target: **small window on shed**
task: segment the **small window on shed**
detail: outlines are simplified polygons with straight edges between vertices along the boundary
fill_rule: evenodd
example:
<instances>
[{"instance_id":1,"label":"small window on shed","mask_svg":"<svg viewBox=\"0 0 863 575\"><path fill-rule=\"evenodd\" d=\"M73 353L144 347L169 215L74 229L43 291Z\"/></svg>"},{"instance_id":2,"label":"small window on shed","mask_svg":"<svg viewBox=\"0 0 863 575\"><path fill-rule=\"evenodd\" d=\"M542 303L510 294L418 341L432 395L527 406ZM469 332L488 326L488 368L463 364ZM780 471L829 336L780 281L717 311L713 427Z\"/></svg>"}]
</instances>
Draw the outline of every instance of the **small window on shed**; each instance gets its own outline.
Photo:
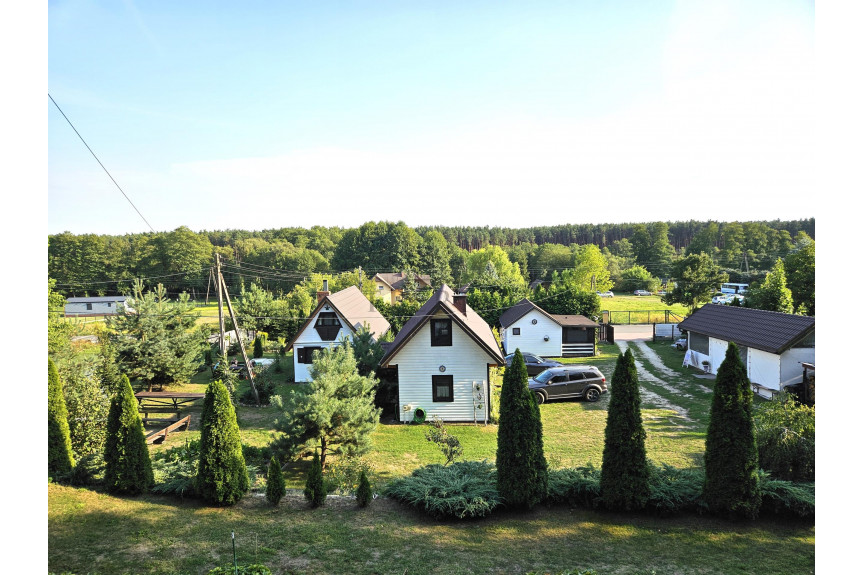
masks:
<instances>
[{"instance_id":1,"label":"small window on shed","mask_svg":"<svg viewBox=\"0 0 863 575\"><path fill-rule=\"evenodd\" d=\"M512 333L514 335L520 335L520 328L516 327L517 328L513 328Z\"/></svg>"},{"instance_id":2,"label":"small window on shed","mask_svg":"<svg viewBox=\"0 0 863 575\"><path fill-rule=\"evenodd\" d=\"M453 402L453 375L432 375L433 395L433 402Z\"/></svg>"},{"instance_id":3,"label":"small window on shed","mask_svg":"<svg viewBox=\"0 0 863 575\"><path fill-rule=\"evenodd\" d=\"M691 332L689 334L689 345L692 350L702 354L709 355L709 337L705 335Z\"/></svg>"},{"instance_id":4,"label":"small window on shed","mask_svg":"<svg viewBox=\"0 0 863 575\"><path fill-rule=\"evenodd\" d=\"M430 323L431 325L431 346L452 346L452 319L432 319Z\"/></svg>"},{"instance_id":5,"label":"small window on shed","mask_svg":"<svg viewBox=\"0 0 863 575\"><path fill-rule=\"evenodd\" d=\"M91 303L86 303L85 305L87 310L89 311L93 309L93 304Z\"/></svg>"}]
</instances>

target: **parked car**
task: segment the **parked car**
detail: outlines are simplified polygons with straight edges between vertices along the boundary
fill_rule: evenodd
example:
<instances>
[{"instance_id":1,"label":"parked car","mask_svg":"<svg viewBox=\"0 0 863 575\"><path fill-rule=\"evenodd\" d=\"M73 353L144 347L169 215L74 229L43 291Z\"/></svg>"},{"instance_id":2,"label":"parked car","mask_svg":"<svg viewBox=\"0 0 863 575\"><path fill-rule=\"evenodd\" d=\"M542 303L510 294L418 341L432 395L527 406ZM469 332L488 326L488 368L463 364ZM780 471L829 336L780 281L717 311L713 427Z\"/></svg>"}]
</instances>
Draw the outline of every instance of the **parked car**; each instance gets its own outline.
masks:
<instances>
[{"instance_id":1,"label":"parked car","mask_svg":"<svg viewBox=\"0 0 863 575\"><path fill-rule=\"evenodd\" d=\"M657 292L656 291L656 295L661 296L663 296L667 294L667 291L665 290L661 290Z\"/></svg>"},{"instance_id":2,"label":"parked car","mask_svg":"<svg viewBox=\"0 0 863 575\"><path fill-rule=\"evenodd\" d=\"M537 375L547 369L564 365L560 362L553 360L548 360L534 354L528 353L522 353L529 376ZM514 354L510 354L505 357L506 366L510 367Z\"/></svg>"},{"instance_id":3,"label":"parked car","mask_svg":"<svg viewBox=\"0 0 863 575\"><path fill-rule=\"evenodd\" d=\"M726 303L726 300L728 296L725 294L719 294L714 296L713 295L712 302L714 304L722 304Z\"/></svg>"},{"instance_id":4,"label":"parked car","mask_svg":"<svg viewBox=\"0 0 863 575\"><path fill-rule=\"evenodd\" d=\"M734 299L738 300L738 303L742 305L744 301L744 296L737 294L728 294L722 303L726 305L730 305Z\"/></svg>"},{"instance_id":5,"label":"parked car","mask_svg":"<svg viewBox=\"0 0 863 575\"><path fill-rule=\"evenodd\" d=\"M608 392L605 376L595 366L562 366L548 369L528 381L529 388L535 395L537 403L541 404L553 399L576 398L583 398L590 402L598 401L601 395Z\"/></svg>"},{"instance_id":6,"label":"parked car","mask_svg":"<svg viewBox=\"0 0 863 575\"><path fill-rule=\"evenodd\" d=\"M644 290L635 290L634 293L634 295L639 296L648 296L652 294L648 291Z\"/></svg>"},{"instance_id":7,"label":"parked car","mask_svg":"<svg viewBox=\"0 0 863 575\"><path fill-rule=\"evenodd\" d=\"M608 297L613 298L614 296L613 292L611 291L607 291L603 292L595 292L601 297Z\"/></svg>"}]
</instances>

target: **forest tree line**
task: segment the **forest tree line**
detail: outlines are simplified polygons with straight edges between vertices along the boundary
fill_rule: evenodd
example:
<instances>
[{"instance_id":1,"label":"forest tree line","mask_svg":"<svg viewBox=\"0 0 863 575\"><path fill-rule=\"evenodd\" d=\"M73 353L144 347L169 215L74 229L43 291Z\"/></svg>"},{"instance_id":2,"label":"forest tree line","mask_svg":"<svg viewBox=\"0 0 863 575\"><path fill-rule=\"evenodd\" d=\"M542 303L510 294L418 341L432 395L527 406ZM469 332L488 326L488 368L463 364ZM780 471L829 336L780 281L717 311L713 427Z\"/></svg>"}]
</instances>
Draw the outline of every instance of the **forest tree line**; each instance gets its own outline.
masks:
<instances>
[{"instance_id":1,"label":"forest tree line","mask_svg":"<svg viewBox=\"0 0 863 575\"><path fill-rule=\"evenodd\" d=\"M225 279L233 290L254 282L275 293L287 293L314 274L334 274L361 269L366 278L380 272L413 271L431 276L434 287L444 283L457 287L484 282L518 288L535 280L549 281L553 273L579 268L579 258L603 257L613 289L629 289L633 278L651 276L663 284L673 275L675 261L685 256L704 252L734 281L749 283L761 280L770 268L797 248L802 240L815 238L814 218L788 221L730 222L699 221L622 224L572 224L526 228L480 227L409 227L403 222L368 222L356 228L325 227L285 228L257 231L233 230L195 232L184 227L168 232L129 234L120 236L64 233L49 235L48 276L56 282L56 291L66 297L129 294L135 278L142 278L148 287L163 284L171 296L185 291L198 301L213 291L210 271L217 252L223 258Z\"/></svg>"}]
</instances>

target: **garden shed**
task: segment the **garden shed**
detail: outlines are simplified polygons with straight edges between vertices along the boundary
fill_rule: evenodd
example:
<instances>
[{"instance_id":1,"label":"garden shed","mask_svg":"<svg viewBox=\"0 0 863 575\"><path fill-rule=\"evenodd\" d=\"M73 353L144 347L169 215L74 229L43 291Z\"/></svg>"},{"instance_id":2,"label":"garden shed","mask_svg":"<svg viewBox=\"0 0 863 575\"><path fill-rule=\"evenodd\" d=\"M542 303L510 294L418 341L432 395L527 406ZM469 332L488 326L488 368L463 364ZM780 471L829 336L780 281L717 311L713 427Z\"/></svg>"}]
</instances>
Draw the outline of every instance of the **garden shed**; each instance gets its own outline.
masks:
<instances>
[{"instance_id":1,"label":"garden shed","mask_svg":"<svg viewBox=\"0 0 863 575\"><path fill-rule=\"evenodd\" d=\"M596 330L599 324L581 315L554 315L547 312L528 299L523 299L500 316L501 332L501 340L506 354L513 353L517 347L524 352L528 352L547 357L581 357L594 356L596 352Z\"/></svg>"},{"instance_id":2,"label":"garden shed","mask_svg":"<svg viewBox=\"0 0 863 575\"><path fill-rule=\"evenodd\" d=\"M700 308L678 325L687 332L690 365L700 368L709 373L715 373L724 359L729 342L734 342L737 346L754 391L764 397L770 398L785 387L803 381L803 363L815 363L815 318L811 317L727 305L707 304Z\"/></svg>"},{"instance_id":3,"label":"garden shed","mask_svg":"<svg viewBox=\"0 0 863 575\"><path fill-rule=\"evenodd\" d=\"M127 298L126 296L103 296L99 297L77 297L67 298L64 311L66 317L87 317L111 315L117 315L119 305L125 305Z\"/></svg>"}]
</instances>

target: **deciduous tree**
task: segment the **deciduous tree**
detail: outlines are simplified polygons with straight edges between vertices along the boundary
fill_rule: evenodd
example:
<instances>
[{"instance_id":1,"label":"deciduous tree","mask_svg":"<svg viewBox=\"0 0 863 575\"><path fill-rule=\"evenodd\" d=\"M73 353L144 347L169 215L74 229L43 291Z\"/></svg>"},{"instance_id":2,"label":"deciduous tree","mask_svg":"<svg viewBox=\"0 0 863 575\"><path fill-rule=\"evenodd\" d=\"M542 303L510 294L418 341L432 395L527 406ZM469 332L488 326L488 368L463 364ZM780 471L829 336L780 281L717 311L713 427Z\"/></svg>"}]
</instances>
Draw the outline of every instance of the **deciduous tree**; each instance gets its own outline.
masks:
<instances>
[{"instance_id":1,"label":"deciduous tree","mask_svg":"<svg viewBox=\"0 0 863 575\"><path fill-rule=\"evenodd\" d=\"M687 306L691 313L699 304L709 301L712 293L716 291L722 283L728 281L728 275L720 270L707 254L701 253L689 255L674 262L672 274L676 286L663 297L663 302L669 305L676 303L681 303Z\"/></svg>"}]
</instances>

